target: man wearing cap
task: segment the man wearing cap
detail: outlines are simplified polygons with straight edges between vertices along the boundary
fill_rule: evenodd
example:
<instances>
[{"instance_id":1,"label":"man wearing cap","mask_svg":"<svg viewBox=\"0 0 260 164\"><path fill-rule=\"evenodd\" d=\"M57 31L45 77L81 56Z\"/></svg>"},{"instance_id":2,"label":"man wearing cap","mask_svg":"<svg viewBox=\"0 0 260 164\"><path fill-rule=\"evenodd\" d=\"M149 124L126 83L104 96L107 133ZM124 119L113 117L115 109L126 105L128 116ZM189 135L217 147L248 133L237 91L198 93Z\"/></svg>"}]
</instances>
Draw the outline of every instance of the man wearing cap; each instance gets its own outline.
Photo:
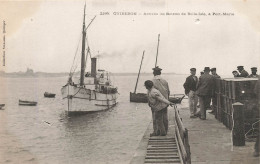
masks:
<instances>
[{"instance_id":1,"label":"man wearing cap","mask_svg":"<svg viewBox=\"0 0 260 164\"><path fill-rule=\"evenodd\" d=\"M245 71L243 66L237 66L237 69L240 73L239 77L247 77L249 75L247 71Z\"/></svg>"},{"instance_id":2,"label":"man wearing cap","mask_svg":"<svg viewBox=\"0 0 260 164\"><path fill-rule=\"evenodd\" d=\"M209 66L204 68L204 73L199 79L197 90L196 92L199 98L200 108L200 119L205 120L206 118L206 110L207 104L212 96L213 96L214 78L213 76L209 74L210 70Z\"/></svg>"},{"instance_id":3,"label":"man wearing cap","mask_svg":"<svg viewBox=\"0 0 260 164\"><path fill-rule=\"evenodd\" d=\"M239 73L235 70L233 71L232 72L232 73L234 77L235 79L235 77L239 77Z\"/></svg>"},{"instance_id":4,"label":"man wearing cap","mask_svg":"<svg viewBox=\"0 0 260 164\"><path fill-rule=\"evenodd\" d=\"M198 116L195 116L195 115L197 111L198 98L196 94L195 93L198 82L198 79L196 75L195 77L196 73L196 68L191 68L190 71L191 75L187 77L185 83L183 85L185 90L185 94L188 96L189 100L190 116L190 118L195 118Z\"/></svg>"},{"instance_id":5,"label":"man wearing cap","mask_svg":"<svg viewBox=\"0 0 260 164\"><path fill-rule=\"evenodd\" d=\"M208 113L214 114L216 110L215 109L216 105L217 107L217 103L216 92L215 94L217 80L215 80L221 77L216 73L216 68L211 68L210 70L212 75L214 78L214 85L213 90L212 105L212 111ZM210 107L210 101L208 104L208 107Z\"/></svg>"},{"instance_id":6,"label":"man wearing cap","mask_svg":"<svg viewBox=\"0 0 260 164\"><path fill-rule=\"evenodd\" d=\"M249 75L248 78L258 78L260 76L256 74L257 72L257 68L256 67L252 67L251 70L252 74Z\"/></svg>"},{"instance_id":7,"label":"man wearing cap","mask_svg":"<svg viewBox=\"0 0 260 164\"><path fill-rule=\"evenodd\" d=\"M153 73L154 77L152 81L154 85L154 89L155 88L161 92L161 93L165 98L165 99L169 100L170 91L169 89L168 82L161 77L161 71L162 69L157 66L154 68L153 69ZM167 107L165 107L165 108L161 110L163 121L164 126L166 131L166 135L168 131L168 118Z\"/></svg>"}]
</instances>

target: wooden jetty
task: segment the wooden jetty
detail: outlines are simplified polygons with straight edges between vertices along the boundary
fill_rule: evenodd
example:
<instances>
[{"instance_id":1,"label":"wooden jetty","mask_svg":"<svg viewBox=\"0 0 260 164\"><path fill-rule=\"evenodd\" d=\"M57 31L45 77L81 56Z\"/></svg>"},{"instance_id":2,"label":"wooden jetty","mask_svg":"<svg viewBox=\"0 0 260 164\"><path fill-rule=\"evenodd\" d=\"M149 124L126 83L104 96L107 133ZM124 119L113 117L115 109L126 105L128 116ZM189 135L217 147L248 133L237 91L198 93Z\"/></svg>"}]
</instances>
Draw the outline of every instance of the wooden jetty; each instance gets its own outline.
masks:
<instances>
[{"instance_id":1,"label":"wooden jetty","mask_svg":"<svg viewBox=\"0 0 260 164\"><path fill-rule=\"evenodd\" d=\"M233 146L232 139L232 132L227 128L212 115L207 113L207 120L201 120L197 118L190 119L190 111L188 107L188 101L184 100L182 104L178 105L179 113L179 118L174 117L174 110L171 108L168 109L169 123L169 131L167 136L151 137L149 135L153 130L151 121L130 163L132 164L151 163L184 163L184 161L192 163L203 164L242 164L246 163L249 164L259 164L260 158L253 156L255 142L246 142L244 146ZM179 134L176 133L176 125L175 120L181 120L182 127L178 127ZM164 150L157 150L154 148L164 148ZM168 147L163 147L166 142ZM186 132L188 129L188 136ZM179 159L176 157L179 156Z\"/></svg>"}]
</instances>

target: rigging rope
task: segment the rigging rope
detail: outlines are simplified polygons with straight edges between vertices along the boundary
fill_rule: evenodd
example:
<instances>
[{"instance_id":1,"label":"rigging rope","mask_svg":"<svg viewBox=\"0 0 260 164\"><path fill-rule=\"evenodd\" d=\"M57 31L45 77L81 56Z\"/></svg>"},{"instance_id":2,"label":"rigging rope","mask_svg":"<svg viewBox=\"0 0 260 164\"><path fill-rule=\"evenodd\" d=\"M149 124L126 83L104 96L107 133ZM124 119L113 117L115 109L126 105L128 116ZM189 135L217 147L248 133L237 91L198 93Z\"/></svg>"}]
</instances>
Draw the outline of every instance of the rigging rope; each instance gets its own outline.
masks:
<instances>
[{"instance_id":1,"label":"rigging rope","mask_svg":"<svg viewBox=\"0 0 260 164\"><path fill-rule=\"evenodd\" d=\"M80 41L82 37L81 35L80 35L77 47L74 57L72 65L70 70L70 74L68 74L72 77L77 67L77 63L74 69L73 68L75 61L77 54L79 46ZM73 72L72 70L73 69Z\"/></svg>"}]
</instances>

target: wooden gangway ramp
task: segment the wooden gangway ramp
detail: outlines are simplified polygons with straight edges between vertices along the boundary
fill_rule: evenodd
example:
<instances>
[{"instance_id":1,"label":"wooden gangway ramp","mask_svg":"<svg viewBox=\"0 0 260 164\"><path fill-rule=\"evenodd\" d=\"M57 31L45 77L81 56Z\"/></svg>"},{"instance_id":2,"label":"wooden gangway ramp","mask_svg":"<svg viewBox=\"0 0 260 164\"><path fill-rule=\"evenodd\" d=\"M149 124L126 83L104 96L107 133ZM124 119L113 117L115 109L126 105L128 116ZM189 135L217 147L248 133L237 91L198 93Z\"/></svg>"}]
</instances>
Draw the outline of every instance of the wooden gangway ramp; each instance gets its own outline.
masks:
<instances>
[{"instance_id":1,"label":"wooden gangway ramp","mask_svg":"<svg viewBox=\"0 0 260 164\"><path fill-rule=\"evenodd\" d=\"M139 145L130 163L131 164L154 164L173 163L190 164L190 151L188 141L188 133L187 129L183 126L182 121L176 109L170 108L168 111L169 126L168 130L168 134L165 136L153 136L151 138L149 134L153 132L152 120L149 125L141 140Z\"/></svg>"},{"instance_id":2,"label":"wooden gangway ramp","mask_svg":"<svg viewBox=\"0 0 260 164\"><path fill-rule=\"evenodd\" d=\"M145 158L145 163L181 163L179 154L175 138L174 137L154 136L152 138L151 136L148 142L147 151Z\"/></svg>"}]
</instances>

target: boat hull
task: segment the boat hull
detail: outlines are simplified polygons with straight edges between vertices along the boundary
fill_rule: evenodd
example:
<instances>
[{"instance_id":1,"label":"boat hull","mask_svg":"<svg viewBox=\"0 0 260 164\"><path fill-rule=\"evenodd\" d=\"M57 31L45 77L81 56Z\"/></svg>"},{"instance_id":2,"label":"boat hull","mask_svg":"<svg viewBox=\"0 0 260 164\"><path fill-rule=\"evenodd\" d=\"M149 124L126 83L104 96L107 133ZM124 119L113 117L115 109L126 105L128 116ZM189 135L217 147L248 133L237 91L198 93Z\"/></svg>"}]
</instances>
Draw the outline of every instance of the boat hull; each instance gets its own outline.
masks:
<instances>
[{"instance_id":1,"label":"boat hull","mask_svg":"<svg viewBox=\"0 0 260 164\"><path fill-rule=\"evenodd\" d=\"M148 101L147 94L143 93L134 93L130 92L130 102L144 103L148 103Z\"/></svg>"},{"instance_id":2,"label":"boat hull","mask_svg":"<svg viewBox=\"0 0 260 164\"><path fill-rule=\"evenodd\" d=\"M94 90L89 89L70 85L66 85L68 86L64 86L61 90L66 112L71 113L76 113L93 112L105 110L109 109L113 107L117 104L118 93L111 93L109 94L97 92Z\"/></svg>"},{"instance_id":3,"label":"boat hull","mask_svg":"<svg viewBox=\"0 0 260 164\"><path fill-rule=\"evenodd\" d=\"M37 104L37 102L31 101L27 101L19 100L19 105L26 106L36 106Z\"/></svg>"},{"instance_id":4,"label":"boat hull","mask_svg":"<svg viewBox=\"0 0 260 164\"><path fill-rule=\"evenodd\" d=\"M56 94L49 93L45 92L44 95L44 97L49 98L55 98Z\"/></svg>"},{"instance_id":5,"label":"boat hull","mask_svg":"<svg viewBox=\"0 0 260 164\"><path fill-rule=\"evenodd\" d=\"M130 102L143 103L148 103L148 99L147 94L143 93L131 93L130 91ZM175 95L170 95L169 100L171 102L176 104L180 104L185 96L184 94L173 94Z\"/></svg>"}]
</instances>

